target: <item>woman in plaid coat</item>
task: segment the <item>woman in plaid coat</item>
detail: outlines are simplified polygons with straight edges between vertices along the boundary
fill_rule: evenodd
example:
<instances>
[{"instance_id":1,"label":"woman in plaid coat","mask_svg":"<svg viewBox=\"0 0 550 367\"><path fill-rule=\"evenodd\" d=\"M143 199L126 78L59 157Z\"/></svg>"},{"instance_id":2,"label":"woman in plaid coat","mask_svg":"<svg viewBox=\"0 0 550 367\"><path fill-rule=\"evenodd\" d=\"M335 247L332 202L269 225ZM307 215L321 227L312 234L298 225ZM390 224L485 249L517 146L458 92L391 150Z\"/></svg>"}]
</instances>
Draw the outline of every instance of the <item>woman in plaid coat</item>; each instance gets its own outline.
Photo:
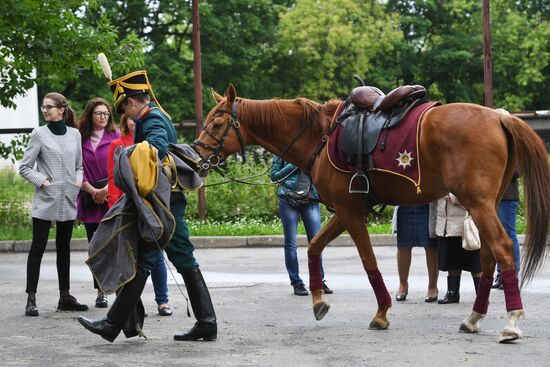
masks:
<instances>
[{"instance_id":1,"label":"woman in plaid coat","mask_svg":"<svg viewBox=\"0 0 550 367\"><path fill-rule=\"evenodd\" d=\"M83 177L80 134L75 127L75 113L69 106L65 97L57 93L49 93L43 98L41 109L48 124L34 129L19 169L20 175L36 187L32 203L33 238L27 261L27 281L26 290L28 297L25 312L26 316L38 316L38 309L36 305L36 295L42 257L47 243L49 232L52 222L56 222L56 236L57 266L60 294L58 310L77 311L87 311L89 306L81 304L69 293L70 283L70 245L73 226L77 211L76 200Z\"/></svg>"}]
</instances>

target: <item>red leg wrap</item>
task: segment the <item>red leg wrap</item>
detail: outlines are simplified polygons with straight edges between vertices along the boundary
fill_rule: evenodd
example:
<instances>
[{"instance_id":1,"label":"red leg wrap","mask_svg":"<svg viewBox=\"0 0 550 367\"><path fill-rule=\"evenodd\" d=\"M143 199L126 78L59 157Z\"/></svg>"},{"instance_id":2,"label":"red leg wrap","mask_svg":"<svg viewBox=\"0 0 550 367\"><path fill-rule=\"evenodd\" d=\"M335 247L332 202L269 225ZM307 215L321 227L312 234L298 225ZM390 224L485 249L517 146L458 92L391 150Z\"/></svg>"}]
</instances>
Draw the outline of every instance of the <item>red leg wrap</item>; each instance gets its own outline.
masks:
<instances>
[{"instance_id":1,"label":"red leg wrap","mask_svg":"<svg viewBox=\"0 0 550 367\"><path fill-rule=\"evenodd\" d=\"M392 303L390 295L386 287L379 269L368 272L367 273L370 283L374 290L377 301L379 307L390 306Z\"/></svg>"},{"instance_id":2,"label":"red leg wrap","mask_svg":"<svg viewBox=\"0 0 550 367\"><path fill-rule=\"evenodd\" d=\"M514 270L510 270L501 272L501 277L503 285L507 312L523 309L521 297L519 288L518 283L518 279L516 274Z\"/></svg>"},{"instance_id":3,"label":"red leg wrap","mask_svg":"<svg viewBox=\"0 0 550 367\"><path fill-rule=\"evenodd\" d=\"M315 290L322 289L323 287L321 273L321 255L309 255L308 258L308 263L310 282L310 290Z\"/></svg>"},{"instance_id":4,"label":"red leg wrap","mask_svg":"<svg viewBox=\"0 0 550 367\"><path fill-rule=\"evenodd\" d=\"M487 277L482 275L479 285L475 302L473 308L474 311L484 315L487 313L489 302L489 297L494 278L492 277Z\"/></svg>"}]
</instances>

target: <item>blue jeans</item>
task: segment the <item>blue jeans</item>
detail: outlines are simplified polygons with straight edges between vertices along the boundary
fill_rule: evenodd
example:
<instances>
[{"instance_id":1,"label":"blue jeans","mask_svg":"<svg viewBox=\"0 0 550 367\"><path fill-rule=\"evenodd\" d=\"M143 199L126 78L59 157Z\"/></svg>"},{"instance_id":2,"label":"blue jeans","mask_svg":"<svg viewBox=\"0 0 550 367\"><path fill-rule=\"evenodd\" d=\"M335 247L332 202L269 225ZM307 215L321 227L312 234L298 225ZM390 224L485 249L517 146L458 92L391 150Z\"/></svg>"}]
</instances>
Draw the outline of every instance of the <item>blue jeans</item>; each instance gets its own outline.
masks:
<instances>
[{"instance_id":1,"label":"blue jeans","mask_svg":"<svg viewBox=\"0 0 550 367\"><path fill-rule=\"evenodd\" d=\"M519 243L517 238L516 227L516 218L518 207L518 201L515 200L511 201L501 201L498 208L498 214L500 221L509 237L512 239L514 248L514 263L516 275L519 271L520 263L520 248ZM500 274L500 270L497 264L497 274Z\"/></svg>"},{"instance_id":2,"label":"blue jeans","mask_svg":"<svg viewBox=\"0 0 550 367\"><path fill-rule=\"evenodd\" d=\"M292 286L304 283L299 274L299 266L297 256L297 233L299 216L301 218L307 233L308 243L320 230L320 209L318 203L313 203L294 208L289 205L286 201L279 199L279 211L283 226L284 238L285 264ZM321 275L324 280L324 271L321 264Z\"/></svg>"},{"instance_id":3,"label":"blue jeans","mask_svg":"<svg viewBox=\"0 0 550 367\"><path fill-rule=\"evenodd\" d=\"M160 251L158 254L158 260L154 267L151 270L151 277L153 284L155 295L155 300L157 305L164 304L168 303L168 295L167 274L167 270L164 258L164 251Z\"/></svg>"}]
</instances>

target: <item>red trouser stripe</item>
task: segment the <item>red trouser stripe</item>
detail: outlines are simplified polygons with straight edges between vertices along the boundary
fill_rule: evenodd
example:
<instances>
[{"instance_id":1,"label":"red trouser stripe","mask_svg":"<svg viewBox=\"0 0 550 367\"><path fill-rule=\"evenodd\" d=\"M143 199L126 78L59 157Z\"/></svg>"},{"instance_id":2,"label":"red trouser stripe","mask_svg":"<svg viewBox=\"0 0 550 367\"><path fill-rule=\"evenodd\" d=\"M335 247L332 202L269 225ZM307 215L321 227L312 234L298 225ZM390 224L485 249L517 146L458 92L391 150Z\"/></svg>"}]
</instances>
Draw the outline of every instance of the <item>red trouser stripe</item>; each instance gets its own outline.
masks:
<instances>
[{"instance_id":1,"label":"red trouser stripe","mask_svg":"<svg viewBox=\"0 0 550 367\"><path fill-rule=\"evenodd\" d=\"M492 277L487 277L482 274L480 281L475 302L473 308L474 311L484 315L487 313L489 302L489 297L494 278Z\"/></svg>"},{"instance_id":2,"label":"red trouser stripe","mask_svg":"<svg viewBox=\"0 0 550 367\"><path fill-rule=\"evenodd\" d=\"M514 269L506 271L501 272L501 277L503 285L506 305L507 312L523 309L521 297L519 288L518 283L518 279Z\"/></svg>"},{"instance_id":3,"label":"red trouser stripe","mask_svg":"<svg viewBox=\"0 0 550 367\"><path fill-rule=\"evenodd\" d=\"M310 290L315 290L322 289L321 264L321 255L308 255L308 263L310 282Z\"/></svg>"},{"instance_id":4,"label":"red trouser stripe","mask_svg":"<svg viewBox=\"0 0 550 367\"><path fill-rule=\"evenodd\" d=\"M382 307L386 306L391 305L391 298L388 292L379 269L367 272L368 278L374 291L377 300L378 306Z\"/></svg>"}]
</instances>

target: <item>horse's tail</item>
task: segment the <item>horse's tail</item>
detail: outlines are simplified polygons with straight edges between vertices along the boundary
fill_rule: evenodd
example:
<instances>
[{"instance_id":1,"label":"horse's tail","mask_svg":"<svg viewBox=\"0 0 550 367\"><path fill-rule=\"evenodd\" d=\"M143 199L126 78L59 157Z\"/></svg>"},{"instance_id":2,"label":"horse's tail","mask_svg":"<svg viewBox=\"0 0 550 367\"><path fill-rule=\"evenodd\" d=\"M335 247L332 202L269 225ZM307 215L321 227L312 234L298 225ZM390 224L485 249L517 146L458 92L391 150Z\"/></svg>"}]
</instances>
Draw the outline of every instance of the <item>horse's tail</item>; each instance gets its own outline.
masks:
<instances>
[{"instance_id":1,"label":"horse's tail","mask_svg":"<svg viewBox=\"0 0 550 367\"><path fill-rule=\"evenodd\" d=\"M521 264L521 283L522 287L530 282L543 263L550 217L550 169L547 152L541 139L529 125L522 120L512 115L501 115L500 121L511 136L520 171L523 177L527 224L527 228Z\"/></svg>"}]
</instances>

